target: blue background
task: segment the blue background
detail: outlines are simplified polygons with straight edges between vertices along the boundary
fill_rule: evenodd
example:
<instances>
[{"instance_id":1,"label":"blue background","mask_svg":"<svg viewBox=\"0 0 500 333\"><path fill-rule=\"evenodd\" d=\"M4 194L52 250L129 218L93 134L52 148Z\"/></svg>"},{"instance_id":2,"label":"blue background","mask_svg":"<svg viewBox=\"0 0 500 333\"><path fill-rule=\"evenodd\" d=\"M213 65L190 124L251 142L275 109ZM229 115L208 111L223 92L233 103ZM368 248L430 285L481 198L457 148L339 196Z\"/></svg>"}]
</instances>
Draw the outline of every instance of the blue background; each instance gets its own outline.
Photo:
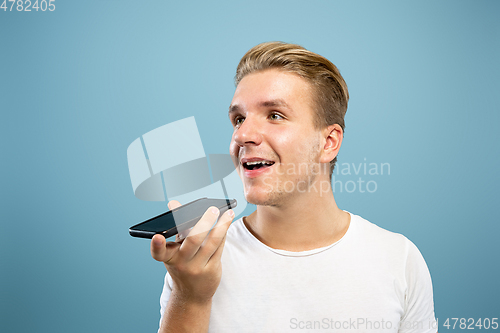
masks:
<instances>
[{"instance_id":1,"label":"blue background","mask_svg":"<svg viewBox=\"0 0 500 333\"><path fill-rule=\"evenodd\" d=\"M339 206L390 230L402 233L418 245L427 262L433 279L436 315L440 321L440 332L447 331L442 325L446 317L485 318L500 317L500 293L498 192L500 76L500 2L496 1L249 1L244 2L120 1L56 1L55 12L0 12L1 207L0 240L0 332L155 332L159 322L159 300L165 268L150 257L148 241L128 236L130 226L165 210L165 203L145 202L134 198L127 167L126 150L130 143L141 135L164 124L195 115L206 154L227 153L232 130L226 112L234 91L233 78L238 59L251 47L263 41L278 40L297 43L332 60L339 67L349 87L351 99L346 118L346 132L339 163L391 163L390 175L362 175L363 179L377 181L376 192L335 192ZM359 175L342 177L356 181Z\"/></svg>"}]
</instances>

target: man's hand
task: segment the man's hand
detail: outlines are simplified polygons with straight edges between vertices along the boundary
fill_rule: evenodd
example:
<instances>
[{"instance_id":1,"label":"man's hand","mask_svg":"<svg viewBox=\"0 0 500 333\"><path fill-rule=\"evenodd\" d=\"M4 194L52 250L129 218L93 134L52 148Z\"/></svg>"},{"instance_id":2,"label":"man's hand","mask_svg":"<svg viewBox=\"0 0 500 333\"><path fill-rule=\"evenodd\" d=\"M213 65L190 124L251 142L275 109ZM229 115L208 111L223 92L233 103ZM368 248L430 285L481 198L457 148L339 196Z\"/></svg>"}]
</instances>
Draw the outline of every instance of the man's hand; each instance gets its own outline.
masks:
<instances>
[{"instance_id":1,"label":"man's hand","mask_svg":"<svg viewBox=\"0 0 500 333\"><path fill-rule=\"evenodd\" d=\"M205 213L201 219L191 230L186 238L180 241L178 234L175 242L167 242L162 235L155 235L151 242L151 253L153 258L164 263L174 283L173 294L184 302L195 304L202 304L210 302L220 282L222 273L221 260L226 234L234 216L234 212L230 210L224 213L211 231L210 229L219 216L219 210L215 207L210 207ZM178 201L170 201L168 205L170 210L181 206Z\"/></svg>"}]
</instances>

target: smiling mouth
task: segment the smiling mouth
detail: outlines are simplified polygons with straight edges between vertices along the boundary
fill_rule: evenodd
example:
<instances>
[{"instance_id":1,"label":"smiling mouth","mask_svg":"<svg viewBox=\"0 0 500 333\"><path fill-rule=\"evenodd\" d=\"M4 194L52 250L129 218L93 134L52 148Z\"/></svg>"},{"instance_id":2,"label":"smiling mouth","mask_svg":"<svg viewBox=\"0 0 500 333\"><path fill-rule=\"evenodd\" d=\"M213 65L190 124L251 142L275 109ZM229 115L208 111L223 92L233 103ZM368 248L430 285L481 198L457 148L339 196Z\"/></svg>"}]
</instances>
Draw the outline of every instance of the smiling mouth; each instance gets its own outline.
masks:
<instances>
[{"instance_id":1,"label":"smiling mouth","mask_svg":"<svg viewBox=\"0 0 500 333\"><path fill-rule=\"evenodd\" d=\"M248 170L253 170L265 168L272 166L275 162L269 161L254 161L250 162L245 162L242 164L245 169Z\"/></svg>"}]
</instances>

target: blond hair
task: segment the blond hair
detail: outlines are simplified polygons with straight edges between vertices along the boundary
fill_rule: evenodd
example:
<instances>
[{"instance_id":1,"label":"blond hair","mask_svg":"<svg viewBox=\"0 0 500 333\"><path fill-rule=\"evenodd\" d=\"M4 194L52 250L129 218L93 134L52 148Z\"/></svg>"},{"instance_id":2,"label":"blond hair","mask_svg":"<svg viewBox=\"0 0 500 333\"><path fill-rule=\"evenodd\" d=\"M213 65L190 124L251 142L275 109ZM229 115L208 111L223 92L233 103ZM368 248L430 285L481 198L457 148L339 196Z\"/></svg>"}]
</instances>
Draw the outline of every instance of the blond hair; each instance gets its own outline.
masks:
<instances>
[{"instance_id":1,"label":"blond hair","mask_svg":"<svg viewBox=\"0 0 500 333\"><path fill-rule=\"evenodd\" d=\"M310 83L315 93L313 99L316 105L315 109L318 117L315 117L314 125L319 129L335 124L339 124L344 132L345 127L344 118L346 113L349 96L347 86L337 67L326 58L310 51L299 45L280 42L266 42L258 45L249 50L243 57L238 65L235 78L236 87L247 74L268 69L279 69L296 74L305 79ZM332 174L337 158L336 156L330 163L330 176Z\"/></svg>"}]
</instances>

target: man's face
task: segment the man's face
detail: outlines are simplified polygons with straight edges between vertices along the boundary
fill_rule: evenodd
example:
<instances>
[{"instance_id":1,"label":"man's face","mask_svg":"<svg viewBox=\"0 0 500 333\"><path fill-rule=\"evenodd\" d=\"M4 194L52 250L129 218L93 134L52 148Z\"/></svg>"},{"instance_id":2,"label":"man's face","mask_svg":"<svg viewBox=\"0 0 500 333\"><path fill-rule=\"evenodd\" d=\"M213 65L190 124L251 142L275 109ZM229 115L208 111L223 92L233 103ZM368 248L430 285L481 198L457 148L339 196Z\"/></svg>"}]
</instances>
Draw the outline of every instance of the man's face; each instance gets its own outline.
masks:
<instances>
[{"instance_id":1,"label":"man's face","mask_svg":"<svg viewBox=\"0 0 500 333\"><path fill-rule=\"evenodd\" d=\"M234 130L230 146L230 153L244 186L245 196L248 202L258 205L278 206L291 196L296 196L308 192L315 179L319 166L321 139L321 131L315 128L313 120L317 113L313 109L312 88L306 80L294 74L275 69L270 69L246 75L238 84L231 104L229 114Z\"/></svg>"}]
</instances>

